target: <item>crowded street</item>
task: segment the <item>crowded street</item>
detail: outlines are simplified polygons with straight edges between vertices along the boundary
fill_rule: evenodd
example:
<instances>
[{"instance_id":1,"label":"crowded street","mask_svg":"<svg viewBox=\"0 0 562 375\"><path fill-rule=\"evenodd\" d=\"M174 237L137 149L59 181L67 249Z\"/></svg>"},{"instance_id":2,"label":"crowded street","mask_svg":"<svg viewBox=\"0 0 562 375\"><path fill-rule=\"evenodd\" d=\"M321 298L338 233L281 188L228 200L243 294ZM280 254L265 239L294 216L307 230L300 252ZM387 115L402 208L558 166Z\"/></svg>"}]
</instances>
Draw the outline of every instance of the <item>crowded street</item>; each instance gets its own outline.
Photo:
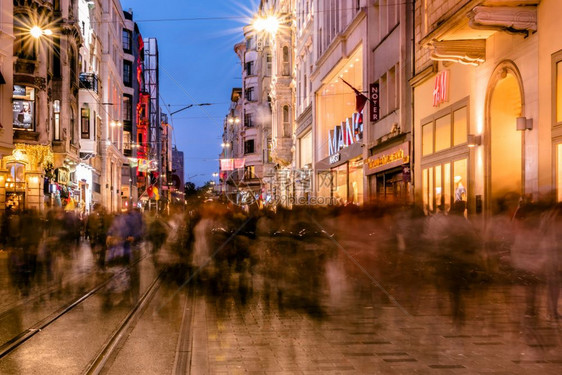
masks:
<instances>
[{"instance_id":1,"label":"crowded street","mask_svg":"<svg viewBox=\"0 0 562 375\"><path fill-rule=\"evenodd\" d=\"M0 0L0 375L297 375L344 374L411 375L562 375L562 75L561 0Z\"/></svg>"},{"instance_id":2,"label":"crowded street","mask_svg":"<svg viewBox=\"0 0 562 375\"><path fill-rule=\"evenodd\" d=\"M526 374L531 373L558 374L562 369L560 321L556 307L560 278L550 274L549 233L559 224L557 208L528 207L525 216L505 227L503 240L461 217L447 216L426 218L410 208L396 207L287 210L246 212L229 204L207 203L186 212L178 211L167 216L143 215L136 211L112 216L101 210L77 226L59 225L72 220L72 214L60 212L42 216L29 212L26 220L41 229L35 243L20 234L5 242L1 253L0 372L8 374L172 373L211 374L415 373ZM519 241L532 241L543 249L542 265L528 263L525 250L517 250ZM99 219L107 225L106 234L96 233L86 223ZM51 234L66 239L50 248ZM96 249L100 237L105 237L106 246ZM524 234L517 224L532 228ZM501 253L506 246L512 247L510 254ZM76 226L78 238L71 241Z\"/></svg>"}]
</instances>

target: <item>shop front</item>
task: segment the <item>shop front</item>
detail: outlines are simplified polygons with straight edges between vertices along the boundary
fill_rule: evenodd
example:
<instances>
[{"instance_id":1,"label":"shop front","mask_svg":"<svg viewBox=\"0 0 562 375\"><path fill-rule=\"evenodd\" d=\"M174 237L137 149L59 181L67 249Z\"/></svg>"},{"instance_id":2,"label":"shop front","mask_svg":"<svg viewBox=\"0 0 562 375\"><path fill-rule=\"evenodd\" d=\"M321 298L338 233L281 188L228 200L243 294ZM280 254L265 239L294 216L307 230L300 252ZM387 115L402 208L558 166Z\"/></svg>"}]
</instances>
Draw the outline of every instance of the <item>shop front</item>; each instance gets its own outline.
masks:
<instances>
[{"instance_id":1,"label":"shop front","mask_svg":"<svg viewBox=\"0 0 562 375\"><path fill-rule=\"evenodd\" d=\"M34 209L39 210L43 208L44 197L43 186L43 176L54 158L49 146L35 145L15 144L11 155L4 156L0 162L0 210L4 210L19 211L25 209Z\"/></svg>"},{"instance_id":2,"label":"shop front","mask_svg":"<svg viewBox=\"0 0 562 375\"><path fill-rule=\"evenodd\" d=\"M363 63L362 46L360 46L347 58L342 60L327 76L324 83L316 93L316 125L314 130L315 178L316 203L321 205L326 204L345 205L349 204L360 205L364 204L363 135L363 112L364 102L360 105L356 96L356 92L361 92L363 85Z\"/></svg>"},{"instance_id":3,"label":"shop front","mask_svg":"<svg viewBox=\"0 0 562 375\"><path fill-rule=\"evenodd\" d=\"M367 176L368 186L369 202L406 203L409 201L409 194L411 182L410 159L410 142L405 142L397 145L374 149L370 149L370 155L365 162L365 175Z\"/></svg>"},{"instance_id":4,"label":"shop front","mask_svg":"<svg viewBox=\"0 0 562 375\"><path fill-rule=\"evenodd\" d=\"M88 213L91 211L93 202L92 198L93 196L93 176L94 172L93 168L89 165L85 163L79 163L76 167L75 173L76 179L78 186L78 194L77 201L80 208L81 212Z\"/></svg>"},{"instance_id":5,"label":"shop front","mask_svg":"<svg viewBox=\"0 0 562 375\"><path fill-rule=\"evenodd\" d=\"M316 163L317 181L318 191L316 199L317 203L321 205L349 205L347 204L361 205L364 203L363 190L363 180L364 175L363 168L362 147L362 143L356 143L327 158Z\"/></svg>"}]
</instances>

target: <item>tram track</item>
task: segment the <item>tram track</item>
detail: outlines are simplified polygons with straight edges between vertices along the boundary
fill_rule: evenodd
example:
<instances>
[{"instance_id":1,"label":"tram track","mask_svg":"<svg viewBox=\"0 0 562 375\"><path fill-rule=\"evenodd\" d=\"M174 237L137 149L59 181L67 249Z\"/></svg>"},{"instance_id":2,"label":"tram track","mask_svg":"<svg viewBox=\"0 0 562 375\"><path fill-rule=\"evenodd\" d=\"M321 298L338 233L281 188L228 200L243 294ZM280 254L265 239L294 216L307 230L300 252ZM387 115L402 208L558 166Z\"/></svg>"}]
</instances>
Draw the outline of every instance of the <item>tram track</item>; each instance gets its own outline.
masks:
<instances>
[{"instance_id":1,"label":"tram track","mask_svg":"<svg viewBox=\"0 0 562 375\"><path fill-rule=\"evenodd\" d=\"M160 272L156 278L136 304L122 321L118 327L105 343L102 348L92 361L91 360L82 374L88 375L97 375L102 373L106 368L110 367L113 360L117 354L119 348L123 346L129 334L146 309L148 305L156 293L161 283L162 272Z\"/></svg>"},{"instance_id":2,"label":"tram track","mask_svg":"<svg viewBox=\"0 0 562 375\"><path fill-rule=\"evenodd\" d=\"M113 280L117 278L122 274L129 271L138 264L153 256L151 255L145 255L137 260L127 267L104 280L99 284L78 298L64 305L55 311L49 314L44 318L31 325L31 326L0 345L0 360L4 357L22 345L27 341L66 314L108 285ZM21 305L16 305L10 309L14 309L21 308ZM7 314L10 310L2 311L2 315Z\"/></svg>"}]
</instances>

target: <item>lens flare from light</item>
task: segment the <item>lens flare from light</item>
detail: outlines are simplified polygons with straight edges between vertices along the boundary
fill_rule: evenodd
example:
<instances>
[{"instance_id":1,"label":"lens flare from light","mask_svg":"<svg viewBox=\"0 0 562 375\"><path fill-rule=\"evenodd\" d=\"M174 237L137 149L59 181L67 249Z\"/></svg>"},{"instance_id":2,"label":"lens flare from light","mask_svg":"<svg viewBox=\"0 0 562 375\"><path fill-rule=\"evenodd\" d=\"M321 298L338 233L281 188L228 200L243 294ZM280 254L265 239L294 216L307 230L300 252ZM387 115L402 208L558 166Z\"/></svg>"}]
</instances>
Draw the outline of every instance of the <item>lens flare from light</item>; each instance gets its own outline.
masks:
<instances>
[{"instance_id":1,"label":"lens flare from light","mask_svg":"<svg viewBox=\"0 0 562 375\"><path fill-rule=\"evenodd\" d=\"M35 38L39 38L42 34L43 36L43 30L38 26L33 26L30 30L30 34Z\"/></svg>"}]
</instances>

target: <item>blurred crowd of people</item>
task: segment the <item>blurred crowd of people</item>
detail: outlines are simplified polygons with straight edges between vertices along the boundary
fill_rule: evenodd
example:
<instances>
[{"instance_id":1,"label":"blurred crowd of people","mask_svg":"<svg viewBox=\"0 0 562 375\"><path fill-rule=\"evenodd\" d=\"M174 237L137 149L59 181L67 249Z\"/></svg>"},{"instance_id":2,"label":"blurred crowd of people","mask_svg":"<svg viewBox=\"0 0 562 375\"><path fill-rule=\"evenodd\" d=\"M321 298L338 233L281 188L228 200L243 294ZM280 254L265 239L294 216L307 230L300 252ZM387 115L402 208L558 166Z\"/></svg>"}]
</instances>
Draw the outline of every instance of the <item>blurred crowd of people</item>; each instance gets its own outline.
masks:
<instances>
[{"instance_id":1,"label":"blurred crowd of people","mask_svg":"<svg viewBox=\"0 0 562 375\"><path fill-rule=\"evenodd\" d=\"M235 296L243 305L259 291L260 298L281 308L303 308L312 314L321 314L325 301L337 301L349 291L386 284L403 293L399 298L415 310L416 290L422 285L432 285L448 292L451 314L455 323L462 324L466 316L465 294L472 290L498 284L517 285L526 289L525 316L535 317L542 300L546 302L549 318L559 319L558 302L562 277L561 235L562 205L541 205L522 201L513 206L499 206L498 214L484 220L475 222L467 219L462 211L427 216L417 207L383 205L359 207L301 207L286 209L246 211L235 205L212 202L164 216L153 213L143 214L135 209L114 216L98 206L87 216L81 217L71 212L52 210L42 215L30 210L17 215L6 213L1 220L2 247L9 252L9 271L15 286L26 296L35 283L60 282L62 267L56 259L71 259L82 241L89 245L97 268L105 271L130 265L138 256L141 247L152 257L155 265L166 269L166 275L180 283L194 282L212 296Z\"/></svg>"}]
</instances>

